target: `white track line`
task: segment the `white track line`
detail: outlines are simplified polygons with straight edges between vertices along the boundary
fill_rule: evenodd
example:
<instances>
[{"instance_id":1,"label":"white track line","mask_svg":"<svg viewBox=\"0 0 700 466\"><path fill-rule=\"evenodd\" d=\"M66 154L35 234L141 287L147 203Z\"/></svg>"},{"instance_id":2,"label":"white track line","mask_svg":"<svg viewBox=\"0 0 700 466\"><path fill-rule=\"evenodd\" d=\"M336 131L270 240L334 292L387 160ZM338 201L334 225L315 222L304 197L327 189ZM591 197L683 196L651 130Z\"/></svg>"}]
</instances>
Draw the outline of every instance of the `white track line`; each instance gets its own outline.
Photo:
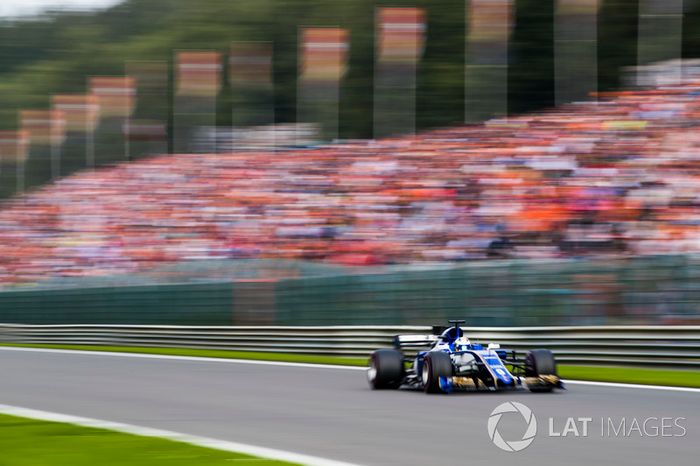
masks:
<instances>
[{"instance_id":1,"label":"white track line","mask_svg":"<svg viewBox=\"0 0 700 466\"><path fill-rule=\"evenodd\" d=\"M700 388L683 387L652 385L635 384L607 382L586 381L574 380L564 380L564 384L587 385L620 388L628 388L651 389L655 390L678 391L700 393Z\"/></svg>"},{"instance_id":2,"label":"white track line","mask_svg":"<svg viewBox=\"0 0 700 466\"><path fill-rule=\"evenodd\" d=\"M288 362L252 360L186 356L165 355L141 353L124 353L108 351L73 350L38 348L8 347L0 347L0 351L17 351L51 353L77 355L89 355L115 357L183 361L225 363L263 365L343 370L365 371L366 367ZM700 388L666 386L589 381L573 380L563 380L567 384L598 386L616 388L676 391L700 393Z\"/></svg>"},{"instance_id":3,"label":"white track line","mask_svg":"<svg viewBox=\"0 0 700 466\"><path fill-rule=\"evenodd\" d=\"M95 419L0 404L0 414L56 422L67 423L90 428L106 429L123 433L146 437L154 437L197 446L224 451L246 454L263 458L278 460L311 466L358 466L351 463L343 462L302 454L246 444L226 441L140 426L116 422Z\"/></svg>"},{"instance_id":4,"label":"white track line","mask_svg":"<svg viewBox=\"0 0 700 466\"><path fill-rule=\"evenodd\" d=\"M42 348L6 347L0 347L0 351L14 351L35 352L65 354L76 355L89 355L128 358L151 359L184 361L226 363L280 366L331 369L352 370L366 370L366 367L324 364L255 360L202 357L152 354L144 353L127 353L108 351L73 350Z\"/></svg>"}]
</instances>

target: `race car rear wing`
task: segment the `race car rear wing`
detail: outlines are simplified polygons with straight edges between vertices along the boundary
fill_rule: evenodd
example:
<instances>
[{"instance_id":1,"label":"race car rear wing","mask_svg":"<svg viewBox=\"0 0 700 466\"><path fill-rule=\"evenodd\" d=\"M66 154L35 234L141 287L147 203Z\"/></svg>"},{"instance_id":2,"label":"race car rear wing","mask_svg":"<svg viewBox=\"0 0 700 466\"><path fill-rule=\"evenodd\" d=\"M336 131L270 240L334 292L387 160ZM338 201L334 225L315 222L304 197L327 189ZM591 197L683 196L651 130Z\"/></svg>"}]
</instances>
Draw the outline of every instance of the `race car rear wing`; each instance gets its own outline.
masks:
<instances>
[{"instance_id":1,"label":"race car rear wing","mask_svg":"<svg viewBox=\"0 0 700 466\"><path fill-rule=\"evenodd\" d=\"M395 348L400 349L414 348L418 349L432 346L438 339L438 335L427 335L409 334L407 335L395 335L393 343Z\"/></svg>"},{"instance_id":2,"label":"race car rear wing","mask_svg":"<svg viewBox=\"0 0 700 466\"><path fill-rule=\"evenodd\" d=\"M441 334L450 327L441 325L432 326L431 334L416 334L396 335L394 338L393 344L396 349L403 350L411 350L418 351L431 348L439 339ZM459 324L466 322L463 320L450 320L449 322L452 326L459 327Z\"/></svg>"}]
</instances>

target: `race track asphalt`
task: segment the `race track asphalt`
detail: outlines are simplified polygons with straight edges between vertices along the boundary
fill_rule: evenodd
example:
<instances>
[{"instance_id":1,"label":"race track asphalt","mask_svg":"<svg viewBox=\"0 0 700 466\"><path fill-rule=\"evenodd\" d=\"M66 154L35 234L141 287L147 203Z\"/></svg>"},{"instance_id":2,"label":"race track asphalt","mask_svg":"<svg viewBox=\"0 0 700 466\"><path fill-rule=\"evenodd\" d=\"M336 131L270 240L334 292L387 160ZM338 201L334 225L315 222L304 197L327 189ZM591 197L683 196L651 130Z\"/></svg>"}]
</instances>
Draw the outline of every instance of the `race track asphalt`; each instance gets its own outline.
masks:
<instances>
[{"instance_id":1,"label":"race track asphalt","mask_svg":"<svg viewBox=\"0 0 700 466\"><path fill-rule=\"evenodd\" d=\"M532 394L528 392L450 394L446 396L407 391L370 391L362 371L334 368L296 367L222 362L123 357L91 354L0 350L0 404L4 404L132 424L307 454L365 465L516 465L700 465L700 392L691 392L570 385L567 391L551 394ZM517 401L531 408L538 422L538 434L529 448L516 453L501 451L491 443L487 430L487 419L494 408L505 401ZM520 438L526 426L518 414L505 414L498 428L506 440ZM551 416L553 432L561 433L568 417L593 419L588 424L588 436L582 437L582 423L576 420L579 436L549 437ZM646 435L633 430L625 435L606 435L608 417L617 428L624 418L626 431L649 418ZM666 418L678 418L686 433L676 427L663 429L673 437L651 436Z\"/></svg>"}]
</instances>

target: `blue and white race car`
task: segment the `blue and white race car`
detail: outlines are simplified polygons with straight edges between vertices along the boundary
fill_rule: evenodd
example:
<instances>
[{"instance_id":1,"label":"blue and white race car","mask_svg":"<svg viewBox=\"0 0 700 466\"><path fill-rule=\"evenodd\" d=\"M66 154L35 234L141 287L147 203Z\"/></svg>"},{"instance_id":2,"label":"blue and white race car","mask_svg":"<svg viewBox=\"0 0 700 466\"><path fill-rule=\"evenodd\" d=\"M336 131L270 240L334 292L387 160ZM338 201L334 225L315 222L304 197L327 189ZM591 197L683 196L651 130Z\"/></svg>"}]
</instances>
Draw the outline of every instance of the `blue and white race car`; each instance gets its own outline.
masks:
<instances>
[{"instance_id":1,"label":"blue and white race car","mask_svg":"<svg viewBox=\"0 0 700 466\"><path fill-rule=\"evenodd\" d=\"M421 389L428 393L449 393L456 390L500 390L526 388L533 392L550 392L556 388L565 388L557 374L556 361L551 351L543 349L527 351L522 356L513 350L502 349L498 344L491 343L486 346L470 342L460 327L462 320L450 320L450 327L434 327L433 335L397 335L394 340L394 348L380 349L372 352L367 373L370 387L374 389L389 389L408 388ZM405 353L407 349L428 346L428 350L418 351L415 357L408 357Z\"/></svg>"}]
</instances>

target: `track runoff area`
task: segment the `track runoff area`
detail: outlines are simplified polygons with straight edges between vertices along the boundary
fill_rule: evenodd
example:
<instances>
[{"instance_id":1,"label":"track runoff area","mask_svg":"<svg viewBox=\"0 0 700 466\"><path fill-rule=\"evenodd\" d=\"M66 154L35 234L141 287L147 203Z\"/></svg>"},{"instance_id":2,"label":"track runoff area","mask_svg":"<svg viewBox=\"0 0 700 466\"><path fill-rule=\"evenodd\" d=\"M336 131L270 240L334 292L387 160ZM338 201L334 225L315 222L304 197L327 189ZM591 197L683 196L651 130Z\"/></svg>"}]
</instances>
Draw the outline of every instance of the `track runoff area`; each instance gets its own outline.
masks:
<instances>
[{"instance_id":1,"label":"track runoff area","mask_svg":"<svg viewBox=\"0 0 700 466\"><path fill-rule=\"evenodd\" d=\"M319 465L432 464L456 448L476 463L511 464L513 460L551 464L554 451L569 464L590 464L590 460L618 464L654 464L671 458L678 464L695 464L700 428L700 389L566 380L568 390L553 394L532 394L525 391L492 393L464 393L430 397L415 391L370 391L362 367L192 357L3 347L0 351L0 413L114 430L300 464Z\"/></svg>"}]
</instances>

